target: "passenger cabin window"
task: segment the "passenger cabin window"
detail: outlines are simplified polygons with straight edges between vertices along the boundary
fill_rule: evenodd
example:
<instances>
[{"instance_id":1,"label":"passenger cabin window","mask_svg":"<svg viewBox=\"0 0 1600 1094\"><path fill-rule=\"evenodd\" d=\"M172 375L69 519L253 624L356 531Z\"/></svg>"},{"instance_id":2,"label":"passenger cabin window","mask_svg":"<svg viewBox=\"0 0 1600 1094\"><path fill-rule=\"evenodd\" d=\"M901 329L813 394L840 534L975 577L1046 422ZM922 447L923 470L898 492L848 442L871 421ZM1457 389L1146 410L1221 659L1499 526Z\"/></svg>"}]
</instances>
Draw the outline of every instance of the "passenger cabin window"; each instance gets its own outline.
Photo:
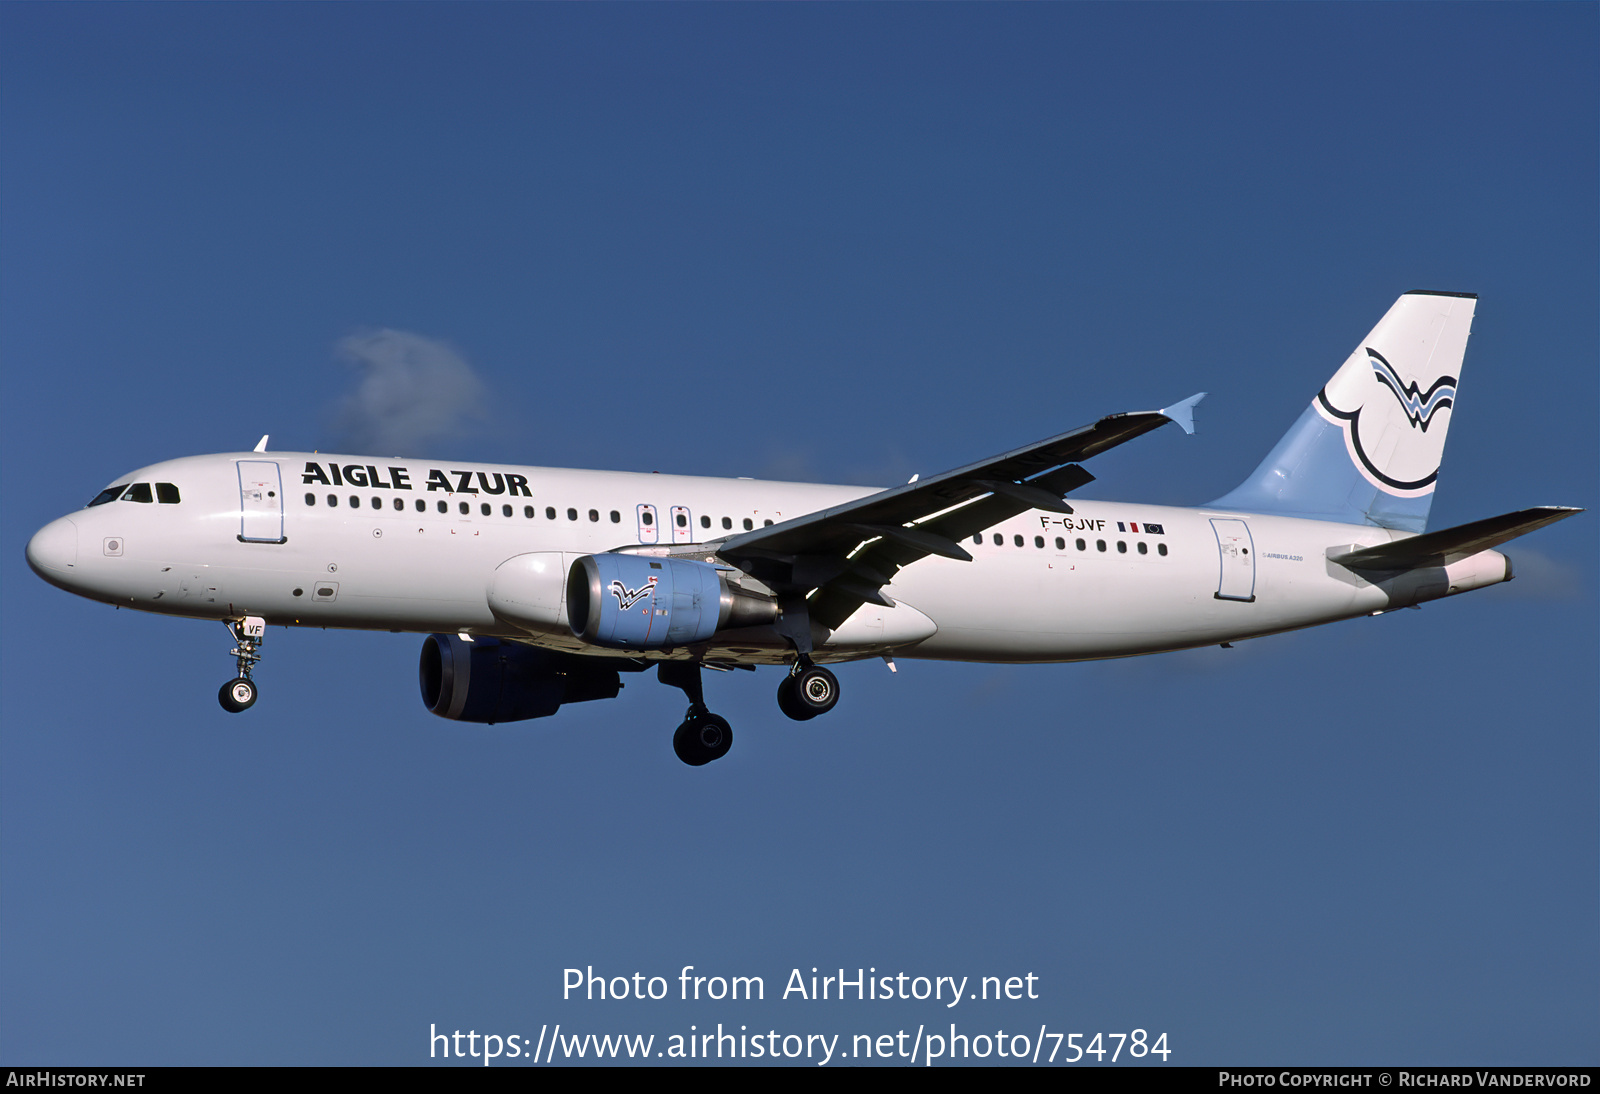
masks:
<instances>
[{"instance_id":1,"label":"passenger cabin window","mask_svg":"<svg viewBox=\"0 0 1600 1094\"><path fill-rule=\"evenodd\" d=\"M328 494L326 499L328 507L337 507L338 503L338 499L336 495L332 494Z\"/></svg>"},{"instance_id":2,"label":"passenger cabin window","mask_svg":"<svg viewBox=\"0 0 1600 1094\"><path fill-rule=\"evenodd\" d=\"M437 503L437 511L441 514L446 514L448 511L448 504L443 500L439 500Z\"/></svg>"},{"instance_id":3,"label":"passenger cabin window","mask_svg":"<svg viewBox=\"0 0 1600 1094\"><path fill-rule=\"evenodd\" d=\"M557 519L557 510L553 507L547 507L545 511L546 519L554 520Z\"/></svg>"},{"instance_id":4,"label":"passenger cabin window","mask_svg":"<svg viewBox=\"0 0 1600 1094\"><path fill-rule=\"evenodd\" d=\"M177 486L171 483L155 483L157 501L163 504L177 504L181 502L180 492Z\"/></svg>"},{"instance_id":5,"label":"passenger cabin window","mask_svg":"<svg viewBox=\"0 0 1600 1094\"><path fill-rule=\"evenodd\" d=\"M466 502L459 502L459 511L461 515L470 515L470 505Z\"/></svg>"},{"instance_id":6,"label":"passenger cabin window","mask_svg":"<svg viewBox=\"0 0 1600 1094\"><path fill-rule=\"evenodd\" d=\"M578 511L574 508L567 508L567 519L570 521L578 521Z\"/></svg>"},{"instance_id":7,"label":"passenger cabin window","mask_svg":"<svg viewBox=\"0 0 1600 1094\"><path fill-rule=\"evenodd\" d=\"M700 522L702 529L710 529L712 524L710 516L702 515Z\"/></svg>"},{"instance_id":8,"label":"passenger cabin window","mask_svg":"<svg viewBox=\"0 0 1600 1094\"><path fill-rule=\"evenodd\" d=\"M492 508L490 504L486 503L482 503L480 506L481 515L486 516L490 516L492 513Z\"/></svg>"},{"instance_id":9,"label":"passenger cabin window","mask_svg":"<svg viewBox=\"0 0 1600 1094\"><path fill-rule=\"evenodd\" d=\"M536 516L536 511L534 507L529 505L524 507L524 517L527 519L532 519Z\"/></svg>"},{"instance_id":10,"label":"passenger cabin window","mask_svg":"<svg viewBox=\"0 0 1600 1094\"><path fill-rule=\"evenodd\" d=\"M752 530L754 525L752 518L746 518L742 521L744 530Z\"/></svg>"},{"instance_id":11,"label":"passenger cabin window","mask_svg":"<svg viewBox=\"0 0 1600 1094\"><path fill-rule=\"evenodd\" d=\"M150 485L146 483L137 483L129 486L123 495L121 500L143 503L152 503L154 499Z\"/></svg>"},{"instance_id":12,"label":"passenger cabin window","mask_svg":"<svg viewBox=\"0 0 1600 1094\"><path fill-rule=\"evenodd\" d=\"M95 496L86 507L92 507L110 502L119 499L129 484L119 484L108 488Z\"/></svg>"},{"instance_id":13,"label":"passenger cabin window","mask_svg":"<svg viewBox=\"0 0 1600 1094\"><path fill-rule=\"evenodd\" d=\"M502 516L510 518L513 514L513 507L508 504L502 505Z\"/></svg>"},{"instance_id":14,"label":"passenger cabin window","mask_svg":"<svg viewBox=\"0 0 1600 1094\"><path fill-rule=\"evenodd\" d=\"M597 510L592 509L588 511L588 517L591 522L599 522L600 518L599 513Z\"/></svg>"},{"instance_id":15,"label":"passenger cabin window","mask_svg":"<svg viewBox=\"0 0 1600 1094\"><path fill-rule=\"evenodd\" d=\"M1157 551L1160 556L1167 556L1168 552L1167 544L1161 543L1157 545Z\"/></svg>"},{"instance_id":16,"label":"passenger cabin window","mask_svg":"<svg viewBox=\"0 0 1600 1094\"><path fill-rule=\"evenodd\" d=\"M621 519L620 511L612 510L609 514L611 523L616 524L620 523Z\"/></svg>"},{"instance_id":17,"label":"passenger cabin window","mask_svg":"<svg viewBox=\"0 0 1600 1094\"><path fill-rule=\"evenodd\" d=\"M732 522L731 518L725 516L721 518L721 524L724 530L731 530L732 526Z\"/></svg>"},{"instance_id":18,"label":"passenger cabin window","mask_svg":"<svg viewBox=\"0 0 1600 1094\"><path fill-rule=\"evenodd\" d=\"M316 503L316 495L313 493L307 493L305 496L305 504L309 506L314 506Z\"/></svg>"}]
</instances>

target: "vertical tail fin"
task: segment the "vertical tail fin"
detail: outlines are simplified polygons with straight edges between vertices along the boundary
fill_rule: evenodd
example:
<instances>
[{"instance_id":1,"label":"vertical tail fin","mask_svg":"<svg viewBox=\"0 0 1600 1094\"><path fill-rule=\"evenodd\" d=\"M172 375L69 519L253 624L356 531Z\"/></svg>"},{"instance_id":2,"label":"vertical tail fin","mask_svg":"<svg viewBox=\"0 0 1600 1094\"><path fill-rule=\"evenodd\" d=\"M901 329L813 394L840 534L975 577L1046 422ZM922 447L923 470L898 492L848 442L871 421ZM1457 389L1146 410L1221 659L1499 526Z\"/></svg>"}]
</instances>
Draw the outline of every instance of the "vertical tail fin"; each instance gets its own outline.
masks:
<instances>
[{"instance_id":1,"label":"vertical tail fin","mask_svg":"<svg viewBox=\"0 0 1600 1094\"><path fill-rule=\"evenodd\" d=\"M1210 504L1217 508L1279 514L1424 532L1476 302L1475 294L1415 290L1402 295L1250 477L1236 489Z\"/></svg>"}]
</instances>

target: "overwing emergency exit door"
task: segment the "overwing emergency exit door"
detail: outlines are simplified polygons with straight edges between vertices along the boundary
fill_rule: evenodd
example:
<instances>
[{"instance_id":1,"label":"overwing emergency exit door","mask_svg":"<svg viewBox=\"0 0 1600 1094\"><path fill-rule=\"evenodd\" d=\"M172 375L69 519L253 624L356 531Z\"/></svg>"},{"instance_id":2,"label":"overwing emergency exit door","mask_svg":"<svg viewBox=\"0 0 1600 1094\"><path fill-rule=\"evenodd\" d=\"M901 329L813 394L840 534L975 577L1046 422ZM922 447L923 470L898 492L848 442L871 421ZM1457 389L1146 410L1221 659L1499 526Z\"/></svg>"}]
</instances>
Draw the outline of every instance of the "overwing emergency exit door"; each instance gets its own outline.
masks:
<instances>
[{"instance_id":1,"label":"overwing emergency exit door","mask_svg":"<svg viewBox=\"0 0 1600 1094\"><path fill-rule=\"evenodd\" d=\"M654 505L640 503L637 507L637 521L638 539L641 544L656 544L659 539L659 524L657 511Z\"/></svg>"},{"instance_id":2,"label":"overwing emergency exit door","mask_svg":"<svg viewBox=\"0 0 1600 1094\"><path fill-rule=\"evenodd\" d=\"M682 506L672 506L670 510L672 543L684 543L691 542L693 538L692 518L689 508Z\"/></svg>"}]
</instances>

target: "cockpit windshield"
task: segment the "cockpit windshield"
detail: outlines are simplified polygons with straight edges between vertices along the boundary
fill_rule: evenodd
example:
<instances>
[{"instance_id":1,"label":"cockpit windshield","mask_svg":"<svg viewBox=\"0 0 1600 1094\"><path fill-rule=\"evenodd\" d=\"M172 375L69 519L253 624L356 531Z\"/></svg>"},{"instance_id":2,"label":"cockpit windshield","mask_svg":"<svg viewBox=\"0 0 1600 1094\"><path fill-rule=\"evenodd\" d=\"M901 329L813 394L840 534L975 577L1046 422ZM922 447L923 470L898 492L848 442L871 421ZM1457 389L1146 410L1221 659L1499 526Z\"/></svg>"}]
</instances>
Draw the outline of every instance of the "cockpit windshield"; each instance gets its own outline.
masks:
<instances>
[{"instance_id":1,"label":"cockpit windshield","mask_svg":"<svg viewBox=\"0 0 1600 1094\"><path fill-rule=\"evenodd\" d=\"M154 483L154 492L150 483L119 484L106 489L92 499L86 507L93 507L117 500L148 504L158 501L162 504L178 504L182 501L179 489L174 483Z\"/></svg>"}]
</instances>

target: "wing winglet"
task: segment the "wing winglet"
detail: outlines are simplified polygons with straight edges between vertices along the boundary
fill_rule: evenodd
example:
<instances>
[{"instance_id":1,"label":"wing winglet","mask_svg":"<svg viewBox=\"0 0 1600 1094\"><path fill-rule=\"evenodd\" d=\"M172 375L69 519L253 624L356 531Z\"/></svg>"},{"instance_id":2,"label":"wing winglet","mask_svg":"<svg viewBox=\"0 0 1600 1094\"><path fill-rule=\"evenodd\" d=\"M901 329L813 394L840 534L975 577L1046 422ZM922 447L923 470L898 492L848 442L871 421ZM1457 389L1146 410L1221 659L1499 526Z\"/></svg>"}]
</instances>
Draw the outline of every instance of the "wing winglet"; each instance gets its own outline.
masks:
<instances>
[{"instance_id":1,"label":"wing winglet","mask_svg":"<svg viewBox=\"0 0 1600 1094\"><path fill-rule=\"evenodd\" d=\"M1186 434L1191 435L1195 434L1194 410L1196 406L1209 393L1201 392L1158 412L1181 427Z\"/></svg>"}]
</instances>

